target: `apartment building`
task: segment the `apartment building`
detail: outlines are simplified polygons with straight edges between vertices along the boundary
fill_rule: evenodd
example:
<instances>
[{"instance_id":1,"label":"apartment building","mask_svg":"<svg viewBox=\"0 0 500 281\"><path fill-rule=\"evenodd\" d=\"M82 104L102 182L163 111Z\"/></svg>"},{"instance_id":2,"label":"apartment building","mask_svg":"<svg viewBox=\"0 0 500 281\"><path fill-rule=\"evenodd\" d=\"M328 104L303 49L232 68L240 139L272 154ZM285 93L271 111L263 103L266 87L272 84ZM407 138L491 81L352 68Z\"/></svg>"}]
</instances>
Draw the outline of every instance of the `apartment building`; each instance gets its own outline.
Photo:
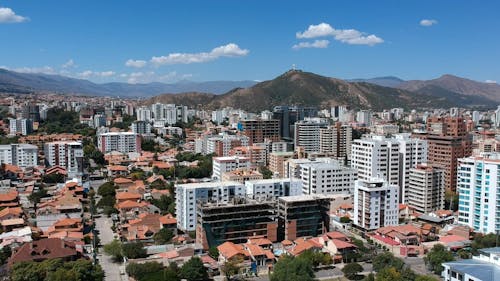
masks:
<instances>
[{"instance_id":1,"label":"apartment building","mask_svg":"<svg viewBox=\"0 0 500 281\"><path fill-rule=\"evenodd\" d=\"M355 169L341 165L338 161L333 160L325 163L308 163L300 165L301 169L302 191L303 194L323 194L327 195L336 194L353 194L354 188L354 183L357 178L357 173Z\"/></svg>"},{"instance_id":2,"label":"apartment building","mask_svg":"<svg viewBox=\"0 0 500 281\"><path fill-rule=\"evenodd\" d=\"M34 145L28 144L9 144L7 145L0 145L0 164L9 164L21 167L23 168L37 166L38 162L38 147Z\"/></svg>"},{"instance_id":3,"label":"apartment building","mask_svg":"<svg viewBox=\"0 0 500 281\"><path fill-rule=\"evenodd\" d=\"M326 128L320 128L319 132L320 134L320 152L330 155L336 158L346 158L351 159L352 130L352 126L345 124L339 122Z\"/></svg>"},{"instance_id":4,"label":"apartment building","mask_svg":"<svg viewBox=\"0 0 500 281\"><path fill-rule=\"evenodd\" d=\"M280 127L279 120L271 119L273 120L242 120L238 125L239 129L249 138L249 145L256 143L261 143L267 140L276 141L280 141Z\"/></svg>"},{"instance_id":5,"label":"apartment building","mask_svg":"<svg viewBox=\"0 0 500 281\"><path fill-rule=\"evenodd\" d=\"M269 154L269 169L278 177L283 177L285 176L284 169L284 165L286 160L293 158L294 154L293 152L274 152Z\"/></svg>"},{"instance_id":6,"label":"apartment building","mask_svg":"<svg viewBox=\"0 0 500 281\"><path fill-rule=\"evenodd\" d=\"M57 141L53 142L49 142L44 144L44 152L46 165L50 167L53 166L60 166L65 168L68 174L74 176L81 175L83 172L83 146L81 142L71 141Z\"/></svg>"},{"instance_id":7,"label":"apartment building","mask_svg":"<svg viewBox=\"0 0 500 281\"><path fill-rule=\"evenodd\" d=\"M139 135L135 133L131 132L109 132L105 133L101 133L97 135L98 142L98 146L99 150L103 153L108 153L114 151L125 153L137 152L141 152L141 140Z\"/></svg>"},{"instance_id":8,"label":"apartment building","mask_svg":"<svg viewBox=\"0 0 500 281\"><path fill-rule=\"evenodd\" d=\"M296 149L300 147L305 153L309 153L320 152L320 128L327 128L328 124L326 120L316 118L314 119L308 119L296 122L295 125L294 144Z\"/></svg>"},{"instance_id":9,"label":"apartment building","mask_svg":"<svg viewBox=\"0 0 500 281\"><path fill-rule=\"evenodd\" d=\"M499 176L500 168L500 153L484 153L480 156L463 158L458 159L458 168L457 185L459 197L459 211L458 222L471 227L474 231L482 233L497 233L500 229L500 202L496 200L500 199L500 180Z\"/></svg>"},{"instance_id":10,"label":"apartment building","mask_svg":"<svg viewBox=\"0 0 500 281\"><path fill-rule=\"evenodd\" d=\"M226 157L214 157L213 160L212 174L212 178L217 180L221 180L224 173L236 170L242 170L240 169L246 170L250 169L251 165L250 159L248 157L232 156L228 156Z\"/></svg>"},{"instance_id":11,"label":"apartment building","mask_svg":"<svg viewBox=\"0 0 500 281\"><path fill-rule=\"evenodd\" d=\"M396 185L390 185L385 179L379 178L372 178L368 180L358 180L355 182L354 195L354 214L353 223L357 226L365 230L372 230L387 226L398 225L399 214L398 195L399 187Z\"/></svg>"},{"instance_id":12,"label":"apartment building","mask_svg":"<svg viewBox=\"0 0 500 281\"><path fill-rule=\"evenodd\" d=\"M269 179L251 180L245 182L246 194L247 198L252 198L258 200L265 200L276 199L283 196L295 196L302 195L302 182L300 179L290 178L280 178L276 179Z\"/></svg>"},{"instance_id":13,"label":"apartment building","mask_svg":"<svg viewBox=\"0 0 500 281\"><path fill-rule=\"evenodd\" d=\"M444 209L445 196L444 177L444 173L441 169L426 165L420 163L416 168L410 169L409 178L409 184L406 192L407 204L417 212L423 214L427 214L434 211Z\"/></svg>"},{"instance_id":14,"label":"apartment building","mask_svg":"<svg viewBox=\"0 0 500 281\"><path fill-rule=\"evenodd\" d=\"M179 184L175 186L176 190L176 215L178 228L183 231L193 231L196 229L197 211L197 201L227 203L234 198L245 197L245 186L237 182L227 181L225 182L190 183L188 184Z\"/></svg>"},{"instance_id":15,"label":"apartment building","mask_svg":"<svg viewBox=\"0 0 500 281\"><path fill-rule=\"evenodd\" d=\"M17 119L9 118L9 136L21 135L25 136L33 132L33 122L31 119L19 118Z\"/></svg>"}]
</instances>

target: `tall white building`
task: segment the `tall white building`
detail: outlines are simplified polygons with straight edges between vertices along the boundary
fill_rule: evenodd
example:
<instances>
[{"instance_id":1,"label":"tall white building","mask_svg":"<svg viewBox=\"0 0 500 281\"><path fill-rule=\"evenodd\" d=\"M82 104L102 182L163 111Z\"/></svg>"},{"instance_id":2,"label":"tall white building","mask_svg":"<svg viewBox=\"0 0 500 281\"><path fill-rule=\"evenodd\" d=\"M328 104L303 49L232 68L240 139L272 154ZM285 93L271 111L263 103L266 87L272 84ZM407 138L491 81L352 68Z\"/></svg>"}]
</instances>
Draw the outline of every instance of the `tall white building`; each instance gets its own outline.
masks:
<instances>
[{"instance_id":1,"label":"tall white building","mask_svg":"<svg viewBox=\"0 0 500 281\"><path fill-rule=\"evenodd\" d=\"M500 197L500 180L499 176L500 166L500 153L484 153L480 156L463 158L458 159L457 181L457 185L459 197L459 211L458 222L471 227L474 231L482 233L497 233L500 229L500 202L498 201Z\"/></svg>"},{"instance_id":2,"label":"tall white building","mask_svg":"<svg viewBox=\"0 0 500 281\"><path fill-rule=\"evenodd\" d=\"M213 163L212 178L214 179L221 180L223 173L233 171L239 169L250 169L251 163L250 158L246 157L234 156L228 156L224 157L213 157Z\"/></svg>"},{"instance_id":3,"label":"tall white building","mask_svg":"<svg viewBox=\"0 0 500 281\"><path fill-rule=\"evenodd\" d=\"M131 128L132 132L141 135L150 135L151 133L151 125L149 122L145 121L134 121L133 123L132 121Z\"/></svg>"},{"instance_id":4,"label":"tall white building","mask_svg":"<svg viewBox=\"0 0 500 281\"><path fill-rule=\"evenodd\" d=\"M197 211L197 200L208 202L206 201L214 202L227 203L232 199L236 197L245 197L246 190L244 185L240 183L231 181L227 181L225 182L216 182L200 183L180 184L175 186L176 190L176 216L178 228L183 231L194 231L196 227Z\"/></svg>"},{"instance_id":5,"label":"tall white building","mask_svg":"<svg viewBox=\"0 0 500 281\"><path fill-rule=\"evenodd\" d=\"M83 173L83 147L81 142L58 141L54 142L44 143L44 152L46 164L49 166L55 166L57 165L63 167L67 170L69 177L80 175Z\"/></svg>"},{"instance_id":6,"label":"tall white building","mask_svg":"<svg viewBox=\"0 0 500 281\"><path fill-rule=\"evenodd\" d=\"M407 204L419 213L426 214L437 210L444 209L445 195L444 175L444 171L437 168L425 165L417 165L417 167L410 170L408 187L406 191L406 198Z\"/></svg>"},{"instance_id":7,"label":"tall white building","mask_svg":"<svg viewBox=\"0 0 500 281\"><path fill-rule=\"evenodd\" d=\"M274 179L252 180L245 182L246 194L247 197L259 200L277 199L278 197L302 195L302 182L300 179L290 178L282 178L280 179Z\"/></svg>"},{"instance_id":8,"label":"tall white building","mask_svg":"<svg viewBox=\"0 0 500 281\"><path fill-rule=\"evenodd\" d=\"M37 166L38 149L37 146L29 144L10 144L6 145L0 145L0 164L9 164L17 166L24 168L25 167L30 167Z\"/></svg>"},{"instance_id":9,"label":"tall white building","mask_svg":"<svg viewBox=\"0 0 500 281\"><path fill-rule=\"evenodd\" d=\"M343 166L337 161L331 161L324 163L309 163L300 165L303 194L323 194L327 195L336 194L352 194L354 190L354 183L357 178L356 170L352 168Z\"/></svg>"},{"instance_id":10,"label":"tall white building","mask_svg":"<svg viewBox=\"0 0 500 281\"><path fill-rule=\"evenodd\" d=\"M415 138L411 138L409 134L397 134L390 138L386 138L383 136L374 136L366 137L354 141L352 147L351 166L357 169L358 173L358 178L362 180L368 180L373 177L378 177L383 178L391 184L400 186L400 193L399 198L401 202L405 202L406 198L405 192L408 187L410 169L427 162L427 141Z\"/></svg>"},{"instance_id":11,"label":"tall white building","mask_svg":"<svg viewBox=\"0 0 500 281\"><path fill-rule=\"evenodd\" d=\"M295 125L294 144L296 148L299 147L303 148L306 153L320 152L320 128L326 128L329 124L323 120L319 119L314 119L312 120L304 120L296 122Z\"/></svg>"},{"instance_id":12,"label":"tall white building","mask_svg":"<svg viewBox=\"0 0 500 281\"><path fill-rule=\"evenodd\" d=\"M357 112L356 118L356 122L360 124L362 124L366 127L372 126L371 125L372 112L369 110L361 110Z\"/></svg>"},{"instance_id":13,"label":"tall white building","mask_svg":"<svg viewBox=\"0 0 500 281\"><path fill-rule=\"evenodd\" d=\"M145 106L144 106L137 108L136 112L138 121L145 121L150 122L152 118L152 112L150 108Z\"/></svg>"},{"instance_id":14,"label":"tall white building","mask_svg":"<svg viewBox=\"0 0 500 281\"><path fill-rule=\"evenodd\" d=\"M104 133L98 134L97 141L98 139L98 146L99 150L103 153L108 153L114 151L123 153L140 152L141 150L141 140L139 135L132 132L108 132Z\"/></svg>"},{"instance_id":15,"label":"tall white building","mask_svg":"<svg viewBox=\"0 0 500 281\"><path fill-rule=\"evenodd\" d=\"M33 121L29 119L20 118L18 119L9 118L9 136L22 135L24 136L30 134L33 130Z\"/></svg>"},{"instance_id":16,"label":"tall white building","mask_svg":"<svg viewBox=\"0 0 500 281\"><path fill-rule=\"evenodd\" d=\"M387 226L398 225L399 216L398 191L398 186L389 184L385 179L374 178L367 180L359 180L355 182L354 193L354 224L366 230L372 230Z\"/></svg>"},{"instance_id":17,"label":"tall white building","mask_svg":"<svg viewBox=\"0 0 500 281\"><path fill-rule=\"evenodd\" d=\"M329 154L334 157L338 158L342 158L347 157L349 160L351 156L352 134L352 126L345 124L337 123L336 125L332 125L325 128L319 128L320 138L320 152Z\"/></svg>"}]
</instances>

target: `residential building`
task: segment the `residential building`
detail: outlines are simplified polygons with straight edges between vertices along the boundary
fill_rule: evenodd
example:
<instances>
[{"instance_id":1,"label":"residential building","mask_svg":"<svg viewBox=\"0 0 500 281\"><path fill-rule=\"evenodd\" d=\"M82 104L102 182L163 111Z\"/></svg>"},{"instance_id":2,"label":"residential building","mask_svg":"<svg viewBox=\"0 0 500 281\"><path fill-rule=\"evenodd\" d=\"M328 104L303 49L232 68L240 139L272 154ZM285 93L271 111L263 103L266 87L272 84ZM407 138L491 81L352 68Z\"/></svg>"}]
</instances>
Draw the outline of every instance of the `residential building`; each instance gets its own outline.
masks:
<instances>
[{"instance_id":1,"label":"residential building","mask_svg":"<svg viewBox=\"0 0 500 281\"><path fill-rule=\"evenodd\" d=\"M319 132L320 134L320 152L325 153L333 157L338 158L344 158L351 159L352 130L352 126L338 122L334 125L329 126L326 128L320 128Z\"/></svg>"},{"instance_id":2,"label":"residential building","mask_svg":"<svg viewBox=\"0 0 500 281\"><path fill-rule=\"evenodd\" d=\"M429 117L427 120L427 134L425 137L428 142L428 163L434 166L439 167L444 170L445 176L445 189L455 191L457 186L457 170L458 158L467 157L472 154L472 137L467 133L464 121L461 117Z\"/></svg>"},{"instance_id":3,"label":"residential building","mask_svg":"<svg viewBox=\"0 0 500 281\"><path fill-rule=\"evenodd\" d=\"M278 241L287 240L292 241L301 237L311 236L315 237L325 233L329 228L329 218L328 214L330 210L330 197L323 195L301 195L297 196L287 196L278 198L278 205L277 209L279 233Z\"/></svg>"},{"instance_id":4,"label":"residential building","mask_svg":"<svg viewBox=\"0 0 500 281\"><path fill-rule=\"evenodd\" d=\"M9 164L17 166L24 168L37 166L38 162L38 147L34 145L28 144L9 144L7 145L0 145L0 164Z\"/></svg>"},{"instance_id":5,"label":"residential building","mask_svg":"<svg viewBox=\"0 0 500 281\"><path fill-rule=\"evenodd\" d=\"M299 147L303 149L305 153L320 152L320 128L325 128L329 125L325 120L319 119L306 119L295 123L294 144L296 149Z\"/></svg>"},{"instance_id":6,"label":"residential building","mask_svg":"<svg viewBox=\"0 0 500 281\"><path fill-rule=\"evenodd\" d=\"M445 194L444 179L444 173L441 169L421 164L415 168L411 169L410 168L408 188L406 190L406 198L407 204L417 212L423 214L427 214L435 211L444 209Z\"/></svg>"},{"instance_id":7,"label":"residential building","mask_svg":"<svg viewBox=\"0 0 500 281\"><path fill-rule=\"evenodd\" d=\"M265 141L265 140L278 141L280 140L280 129L279 120L274 119L270 120L241 120L238 126L245 136L246 135L249 139L249 145L252 145L254 143L261 143Z\"/></svg>"},{"instance_id":8,"label":"residential building","mask_svg":"<svg viewBox=\"0 0 500 281\"><path fill-rule=\"evenodd\" d=\"M104 153L115 151L123 153L137 152L141 152L141 140L139 135L135 133L131 132L109 132L107 133L102 133L97 135L98 143L98 147L101 152Z\"/></svg>"},{"instance_id":9,"label":"residential building","mask_svg":"<svg viewBox=\"0 0 500 281\"><path fill-rule=\"evenodd\" d=\"M279 132L282 138L286 140L290 141L294 139L294 124L299 121L303 120L308 117L316 117L318 112L316 108L312 107L290 106L275 106L273 110L273 119L279 120L279 125L280 127Z\"/></svg>"},{"instance_id":10,"label":"residential building","mask_svg":"<svg viewBox=\"0 0 500 281\"><path fill-rule=\"evenodd\" d=\"M277 177L284 177L284 165L286 160L293 158L294 154L293 152L274 152L269 154L269 170L273 172Z\"/></svg>"},{"instance_id":11,"label":"residential building","mask_svg":"<svg viewBox=\"0 0 500 281\"><path fill-rule=\"evenodd\" d=\"M478 249L479 255L477 256L473 256L472 259L463 259L456 261L442 263L443 269L441 275L444 281L493 281L500 280L500 250L499 246L494 248Z\"/></svg>"},{"instance_id":12,"label":"residential building","mask_svg":"<svg viewBox=\"0 0 500 281\"><path fill-rule=\"evenodd\" d=\"M214 179L221 180L224 173L232 171L239 169L250 169L251 163L249 157L231 156L225 157L213 157L212 178Z\"/></svg>"},{"instance_id":13,"label":"residential building","mask_svg":"<svg viewBox=\"0 0 500 281\"><path fill-rule=\"evenodd\" d=\"M138 108L137 107L136 113L138 122L139 121L145 121L150 122L152 119L152 112L150 108L143 106Z\"/></svg>"},{"instance_id":14,"label":"residential building","mask_svg":"<svg viewBox=\"0 0 500 281\"><path fill-rule=\"evenodd\" d=\"M289 196L297 196L302 194L302 183L300 179L288 178L281 178L277 179L270 179L250 180L245 182L246 196L249 198L260 200L264 200L277 199L278 197Z\"/></svg>"},{"instance_id":15,"label":"residential building","mask_svg":"<svg viewBox=\"0 0 500 281\"><path fill-rule=\"evenodd\" d=\"M21 135L25 136L33 132L33 121L30 119L21 118L17 119L9 118L9 134L10 136Z\"/></svg>"},{"instance_id":16,"label":"residential building","mask_svg":"<svg viewBox=\"0 0 500 281\"><path fill-rule=\"evenodd\" d=\"M458 159L458 174L457 185L459 197L458 207L459 207L458 223L466 225L473 229L474 231L484 233L498 233L500 230L500 203L497 201L500 196L500 188L498 188L500 181L499 174L500 176L500 153L484 153L480 156L463 158Z\"/></svg>"},{"instance_id":17,"label":"residential building","mask_svg":"<svg viewBox=\"0 0 500 281\"><path fill-rule=\"evenodd\" d=\"M147 121L134 121L133 123L132 121L131 128L132 132L139 135L150 135L151 133L151 124Z\"/></svg>"},{"instance_id":18,"label":"residential building","mask_svg":"<svg viewBox=\"0 0 500 281\"><path fill-rule=\"evenodd\" d=\"M217 203L199 201L197 205L197 213L196 242L200 244L207 250L212 247L221 245L225 242L230 242L240 244L247 242L249 238L254 237L266 238L273 242L277 242L277 233L278 227L275 218L275 205L274 201L260 201L242 198L238 198L232 202L224 203Z\"/></svg>"},{"instance_id":19,"label":"residential building","mask_svg":"<svg viewBox=\"0 0 500 281\"><path fill-rule=\"evenodd\" d=\"M198 183L180 184L176 185L176 215L178 228L183 231L194 231L196 228L196 224L197 204L198 200L208 202L213 202L226 203L237 197L245 197L245 187L243 184L236 182L229 182L216 182Z\"/></svg>"},{"instance_id":20,"label":"residential building","mask_svg":"<svg viewBox=\"0 0 500 281\"><path fill-rule=\"evenodd\" d=\"M222 181L234 181L238 182L243 183L250 180L259 180L263 179L263 175L257 171L253 170L250 170L244 169L242 170L237 170L226 172L222 174Z\"/></svg>"},{"instance_id":21,"label":"residential building","mask_svg":"<svg viewBox=\"0 0 500 281\"><path fill-rule=\"evenodd\" d=\"M325 163L308 163L300 165L301 169L302 190L303 194L323 194L327 195L336 194L346 194L344 193L352 194L354 190L354 183L357 178L357 171L353 168L343 166L337 161L330 161Z\"/></svg>"},{"instance_id":22,"label":"residential building","mask_svg":"<svg viewBox=\"0 0 500 281\"><path fill-rule=\"evenodd\" d=\"M75 176L83 174L83 146L81 142L71 141L57 141L55 142L51 142L45 143L44 148L44 153L45 157L46 165L50 167L55 166L60 166L65 168L69 176Z\"/></svg>"},{"instance_id":23,"label":"residential building","mask_svg":"<svg viewBox=\"0 0 500 281\"><path fill-rule=\"evenodd\" d=\"M385 179L377 178L372 178L368 180L358 180L355 182L354 195L354 214L353 223L357 226L365 230L372 230L387 226L398 225L398 196L399 186L389 184Z\"/></svg>"},{"instance_id":24,"label":"residential building","mask_svg":"<svg viewBox=\"0 0 500 281\"><path fill-rule=\"evenodd\" d=\"M357 123L362 125L366 127L370 127L371 125L372 112L369 110L361 110L357 112L356 119Z\"/></svg>"}]
</instances>

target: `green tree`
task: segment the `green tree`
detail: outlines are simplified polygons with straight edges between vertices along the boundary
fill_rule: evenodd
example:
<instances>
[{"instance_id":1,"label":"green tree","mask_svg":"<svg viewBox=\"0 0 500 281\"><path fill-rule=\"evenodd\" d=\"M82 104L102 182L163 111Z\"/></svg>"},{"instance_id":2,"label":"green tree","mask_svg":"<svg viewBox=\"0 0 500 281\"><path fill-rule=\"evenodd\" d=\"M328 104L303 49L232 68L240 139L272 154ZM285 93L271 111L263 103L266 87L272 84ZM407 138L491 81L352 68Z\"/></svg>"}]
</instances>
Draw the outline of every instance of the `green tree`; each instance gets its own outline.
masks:
<instances>
[{"instance_id":1,"label":"green tree","mask_svg":"<svg viewBox=\"0 0 500 281\"><path fill-rule=\"evenodd\" d=\"M163 265L157 262L147 262L142 264L136 263L129 263L126 268L126 270L127 274L136 279L139 279L145 275L149 273L153 273L158 272L163 270Z\"/></svg>"},{"instance_id":2,"label":"green tree","mask_svg":"<svg viewBox=\"0 0 500 281\"><path fill-rule=\"evenodd\" d=\"M12 253L10 246L6 246L1 249L3 250L0 250L0 262L1 264L5 264L10 257Z\"/></svg>"},{"instance_id":3,"label":"green tree","mask_svg":"<svg viewBox=\"0 0 500 281\"><path fill-rule=\"evenodd\" d=\"M358 274L363 271L363 267L360 264L356 263L349 263L342 268L342 271L347 278L351 280L357 280Z\"/></svg>"},{"instance_id":4,"label":"green tree","mask_svg":"<svg viewBox=\"0 0 500 281\"><path fill-rule=\"evenodd\" d=\"M208 252L209 256L215 259L216 260L218 259L219 255L220 254L218 249L216 248L218 247L213 246L209 248Z\"/></svg>"},{"instance_id":5,"label":"green tree","mask_svg":"<svg viewBox=\"0 0 500 281\"><path fill-rule=\"evenodd\" d=\"M343 217L341 217L340 220L341 223L350 223L351 221L351 219L349 217L345 216Z\"/></svg>"},{"instance_id":6,"label":"green tree","mask_svg":"<svg viewBox=\"0 0 500 281\"><path fill-rule=\"evenodd\" d=\"M281 257L275 265L274 270L270 277L270 281L314 281L314 274L312 262L310 259L300 256L295 258L291 256L286 255Z\"/></svg>"},{"instance_id":7,"label":"green tree","mask_svg":"<svg viewBox=\"0 0 500 281\"><path fill-rule=\"evenodd\" d=\"M141 242L132 242L130 243L126 243L122 244L122 248L123 254L126 257L130 259L144 258L148 256L146 250Z\"/></svg>"},{"instance_id":8,"label":"green tree","mask_svg":"<svg viewBox=\"0 0 500 281\"><path fill-rule=\"evenodd\" d=\"M268 167L264 166L260 166L259 168L259 172L262 174L264 179L268 179L272 178L273 174L273 173Z\"/></svg>"},{"instance_id":9,"label":"green tree","mask_svg":"<svg viewBox=\"0 0 500 281\"><path fill-rule=\"evenodd\" d=\"M415 281L439 281L438 279L431 276L425 275L418 275L417 277L416 275Z\"/></svg>"},{"instance_id":10,"label":"green tree","mask_svg":"<svg viewBox=\"0 0 500 281\"><path fill-rule=\"evenodd\" d=\"M445 246L441 244L436 244L424 258L424 263L428 266L430 270L436 274L440 275L444 268L443 269L442 263L448 262L454 260L453 254L445 248Z\"/></svg>"},{"instance_id":11,"label":"green tree","mask_svg":"<svg viewBox=\"0 0 500 281\"><path fill-rule=\"evenodd\" d=\"M113 258L115 262L119 262L123 260L123 256L122 243L116 239L111 242L105 245L104 246L104 252L109 255Z\"/></svg>"},{"instance_id":12,"label":"green tree","mask_svg":"<svg viewBox=\"0 0 500 281\"><path fill-rule=\"evenodd\" d=\"M379 271L376 276L376 281L402 281L401 273L395 268L393 267L386 267Z\"/></svg>"},{"instance_id":13,"label":"green tree","mask_svg":"<svg viewBox=\"0 0 500 281\"><path fill-rule=\"evenodd\" d=\"M179 273L180 277L188 280L189 281L201 281L208 280L208 275L207 270L204 266L200 258L198 257L192 257L191 259L184 264L181 268Z\"/></svg>"},{"instance_id":14,"label":"green tree","mask_svg":"<svg viewBox=\"0 0 500 281\"><path fill-rule=\"evenodd\" d=\"M51 259L40 262L22 262L14 264L10 273L10 277L12 281L23 281L27 280L32 281L89 281L93 280L102 281L104 278L104 273L99 265L95 266L90 260L80 260L67 262L63 262L61 259Z\"/></svg>"},{"instance_id":15,"label":"green tree","mask_svg":"<svg viewBox=\"0 0 500 281\"><path fill-rule=\"evenodd\" d=\"M388 252L384 252L384 253L378 255L374 258L373 259L373 270L377 272L390 267L394 268L398 271L402 270L404 265L404 262L399 258L395 257L392 253Z\"/></svg>"},{"instance_id":16,"label":"green tree","mask_svg":"<svg viewBox=\"0 0 500 281\"><path fill-rule=\"evenodd\" d=\"M116 192L116 188L113 182L107 182L98 187L98 195L103 196L101 197L110 196L115 196Z\"/></svg>"},{"instance_id":17,"label":"green tree","mask_svg":"<svg viewBox=\"0 0 500 281\"><path fill-rule=\"evenodd\" d=\"M362 279L362 281L375 281L375 275L372 273L369 274Z\"/></svg>"},{"instance_id":18,"label":"green tree","mask_svg":"<svg viewBox=\"0 0 500 281\"><path fill-rule=\"evenodd\" d=\"M173 232L169 229L165 228L162 228L162 229L155 234L154 234L153 238L155 242L155 244L161 245L170 243L172 239L174 236Z\"/></svg>"},{"instance_id":19,"label":"green tree","mask_svg":"<svg viewBox=\"0 0 500 281\"><path fill-rule=\"evenodd\" d=\"M221 269L224 273L227 279L228 280L232 280L232 277L238 274L241 268L242 268L241 264L243 261L241 258L239 259L233 259L229 261L225 262Z\"/></svg>"}]
</instances>

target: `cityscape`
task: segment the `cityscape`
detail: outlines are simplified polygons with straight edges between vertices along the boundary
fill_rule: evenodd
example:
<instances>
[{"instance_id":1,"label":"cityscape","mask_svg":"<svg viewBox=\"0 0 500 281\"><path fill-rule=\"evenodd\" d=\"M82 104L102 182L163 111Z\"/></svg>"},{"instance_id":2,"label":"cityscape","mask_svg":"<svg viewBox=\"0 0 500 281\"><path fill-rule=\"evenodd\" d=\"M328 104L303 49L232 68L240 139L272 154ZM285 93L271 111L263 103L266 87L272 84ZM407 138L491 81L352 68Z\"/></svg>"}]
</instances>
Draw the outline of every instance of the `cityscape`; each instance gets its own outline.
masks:
<instances>
[{"instance_id":1,"label":"cityscape","mask_svg":"<svg viewBox=\"0 0 500 281\"><path fill-rule=\"evenodd\" d=\"M498 38L488 38L500 25L493 0L480 5L459 0L455 7L430 1L408 1L401 16L392 18L404 32L370 14L370 9L388 17L397 10L390 1L346 3L320 1L286 27L267 26L272 21L299 14L295 10L306 2L290 1L290 10L275 1L162 3L154 1L120 7L100 2L44 3L0 2L0 35L7 40L0 47L0 280L216 281L246 280L253 281L348 281L500 281L500 86L494 79L499 76ZM477 28L477 46L466 43L449 52L440 52L456 43L455 32ZM67 25L55 27L51 19L58 14ZM462 17L472 22L470 27L454 26ZM74 30L78 39L60 41ZM417 49L415 38L430 41ZM269 44L264 54L257 37ZM352 10L363 3L359 18ZM227 22L213 17L228 14ZM254 14L265 8L258 20Z\"/></svg>"}]
</instances>

